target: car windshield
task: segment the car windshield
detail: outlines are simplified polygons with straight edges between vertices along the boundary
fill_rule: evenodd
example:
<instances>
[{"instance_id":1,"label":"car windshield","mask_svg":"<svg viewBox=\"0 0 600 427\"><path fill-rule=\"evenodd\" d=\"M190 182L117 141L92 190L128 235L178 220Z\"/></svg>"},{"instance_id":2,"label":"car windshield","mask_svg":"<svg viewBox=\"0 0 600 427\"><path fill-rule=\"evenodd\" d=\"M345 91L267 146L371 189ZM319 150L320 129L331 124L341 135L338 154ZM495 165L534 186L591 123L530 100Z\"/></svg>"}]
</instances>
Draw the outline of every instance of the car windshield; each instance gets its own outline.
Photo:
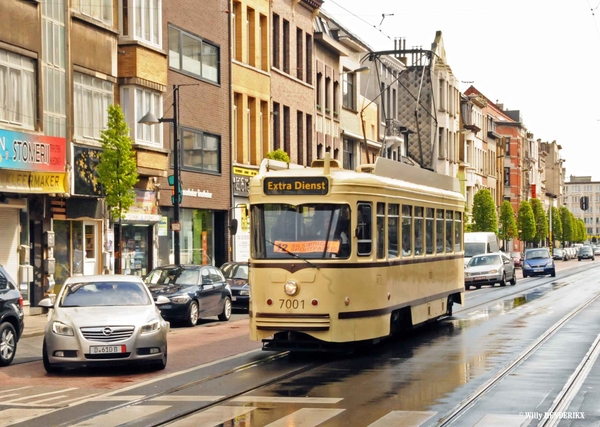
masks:
<instances>
[{"instance_id":1,"label":"car windshield","mask_svg":"<svg viewBox=\"0 0 600 427\"><path fill-rule=\"evenodd\" d=\"M222 268L225 278L230 279L248 279L248 266L244 264L230 264Z\"/></svg>"},{"instance_id":2,"label":"car windshield","mask_svg":"<svg viewBox=\"0 0 600 427\"><path fill-rule=\"evenodd\" d=\"M591 253L592 251L590 247L583 247L580 249L580 253Z\"/></svg>"},{"instance_id":3,"label":"car windshield","mask_svg":"<svg viewBox=\"0 0 600 427\"><path fill-rule=\"evenodd\" d=\"M527 251L525 254L525 259L529 260L532 259L538 259L549 258L549 255L548 250L544 249L539 249L541 250L535 250Z\"/></svg>"},{"instance_id":4,"label":"car windshield","mask_svg":"<svg viewBox=\"0 0 600 427\"><path fill-rule=\"evenodd\" d=\"M483 242L465 242L464 245L464 256L466 257L470 257L481 254L486 252L486 244Z\"/></svg>"},{"instance_id":5,"label":"car windshield","mask_svg":"<svg viewBox=\"0 0 600 427\"><path fill-rule=\"evenodd\" d=\"M150 304L151 300L143 286L137 283L127 282L96 282L92 283L75 283L69 285L63 294L60 304L61 307L84 307L107 306L137 306Z\"/></svg>"},{"instance_id":6,"label":"car windshield","mask_svg":"<svg viewBox=\"0 0 600 427\"><path fill-rule=\"evenodd\" d=\"M518 252L513 252L512 251L511 256L515 258L520 258L521 254Z\"/></svg>"},{"instance_id":7,"label":"car windshield","mask_svg":"<svg viewBox=\"0 0 600 427\"><path fill-rule=\"evenodd\" d=\"M200 270L196 268L190 269L186 269L178 267L171 268L158 268L150 272L144 281L149 285L195 285L199 283L199 278Z\"/></svg>"},{"instance_id":8,"label":"car windshield","mask_svg":"<svg viewBox=\"0 0 600 427\"><path fill-rule=\"evenodd\" d=\"M318 204L291 205L286 204L266 204L252 206L252 253L254 258L261 259L291 258L312 259L318 259L338 257L348 257L351 244L352 233L350 233L350 210L348 205Z\"/></svg>"},{"instance_id":9,"label":"car windshield","mask_svg":"<svg viewBox=\"0 0 600 427\"><path fill-rule=\"evenodd\" d=\"M472 258L468 265L470 267L493 265L501 264L500 256L498 255L488 255L486 256L476 256Z\"/></svg>"}]
</instances>

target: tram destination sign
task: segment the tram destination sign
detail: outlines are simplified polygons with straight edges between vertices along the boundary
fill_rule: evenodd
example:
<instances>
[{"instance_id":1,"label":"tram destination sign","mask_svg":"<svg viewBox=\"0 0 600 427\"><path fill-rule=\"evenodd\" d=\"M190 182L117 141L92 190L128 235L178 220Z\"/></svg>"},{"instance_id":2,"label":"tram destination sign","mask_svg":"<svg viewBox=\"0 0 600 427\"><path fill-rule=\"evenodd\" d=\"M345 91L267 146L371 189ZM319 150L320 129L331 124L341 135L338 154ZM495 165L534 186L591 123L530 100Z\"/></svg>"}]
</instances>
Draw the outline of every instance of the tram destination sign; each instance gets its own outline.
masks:
<instances>
[{"instance_id":1,"label":"tram destination sign","mask_svg":"<svg viewBox=\"0 0 600 427\"><path fill-rule=\"evenodd\" d=\"M329 181L327 177L266 177L263 182L264 195L326 195L329 190Z\"/></svg>"}]
</instances>

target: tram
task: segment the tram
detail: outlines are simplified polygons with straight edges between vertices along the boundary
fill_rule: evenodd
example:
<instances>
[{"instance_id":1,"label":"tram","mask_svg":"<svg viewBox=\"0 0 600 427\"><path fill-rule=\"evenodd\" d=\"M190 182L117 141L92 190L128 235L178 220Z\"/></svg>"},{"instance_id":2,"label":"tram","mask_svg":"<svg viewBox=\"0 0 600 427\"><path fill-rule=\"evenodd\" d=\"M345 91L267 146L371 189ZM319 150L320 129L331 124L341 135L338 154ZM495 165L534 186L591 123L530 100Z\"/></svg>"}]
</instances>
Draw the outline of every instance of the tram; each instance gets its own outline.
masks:
<instances>
[{"instance_id":1,"label":"tram","mask_svg":"<svg viewBox=\"0 0 600 427\"><path fill-rule=\"evenodd\" d=\"M250 182L251 246L249 281L251 289L250 316L250 339L263 342L263 350L326 351L351 348L367 342L376 342L401 330L451 315L453 303L464 304L463 231L464 200L457 179L380 157L373 165L361 165L356 171L344 169L326 153L325 159L317 160L309 167L285 164L286 169L272 168L273 161L264 160L258 173Z\"/></svg>"}]
</instances>

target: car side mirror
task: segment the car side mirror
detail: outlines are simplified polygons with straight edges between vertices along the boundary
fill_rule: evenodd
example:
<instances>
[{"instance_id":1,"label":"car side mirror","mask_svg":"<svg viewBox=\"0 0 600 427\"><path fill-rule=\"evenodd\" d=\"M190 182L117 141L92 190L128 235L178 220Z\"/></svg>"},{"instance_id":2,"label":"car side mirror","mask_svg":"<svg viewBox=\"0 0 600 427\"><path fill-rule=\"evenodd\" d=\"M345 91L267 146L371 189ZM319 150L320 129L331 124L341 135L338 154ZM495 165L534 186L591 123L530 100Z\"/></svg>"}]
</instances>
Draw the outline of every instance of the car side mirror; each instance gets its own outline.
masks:
<instances>
[{"instance_id":1,"label":"car side mirror","mask_svg":"<svg viewBox=\"0 0 600 427\"><path fill-rule=\"evenodd\" d=\"M213 284L213 280L211 278L203 276L202 280L202 284L204 285L208 285Z\"/></svg>"},{"instance_id":2,"label":"car side mirror","mask_svg":"<svg viewBox=\"0 0 600 427\"><path fill-rule=\"evenodd\" d=\"M51 298L43 298L43 299L39 301L38 306L45 308L51 308L55 305L54 304Z\"/></svg>"},{"instance_id":3,"label":"car side mirror","mask_svg":"<svg viewBox=\"0 0 600 427\"><path fill-rule=\"evenodd\" d=\"M158 296L156 301L156 305L162 305L170 303L170 300L166 297L162 295L161 295L159 296Z\"/></svg>"}]
</instances>

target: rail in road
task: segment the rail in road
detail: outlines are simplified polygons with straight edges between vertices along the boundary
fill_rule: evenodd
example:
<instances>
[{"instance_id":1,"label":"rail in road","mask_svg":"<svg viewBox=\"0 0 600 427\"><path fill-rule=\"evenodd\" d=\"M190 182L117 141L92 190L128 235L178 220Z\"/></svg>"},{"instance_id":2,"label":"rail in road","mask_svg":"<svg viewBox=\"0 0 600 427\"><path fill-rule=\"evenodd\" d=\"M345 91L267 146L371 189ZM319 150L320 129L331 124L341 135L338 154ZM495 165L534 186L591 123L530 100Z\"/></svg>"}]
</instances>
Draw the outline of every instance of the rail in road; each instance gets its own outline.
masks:
<instances>
[{"instance_id":1,"label":"rail in road","mask_svg":"<svg viewBox=\"0 0 600 427\"><path fill-rule=\"evenodd\" d=\"M328 363L290 359L287 353L252 352L243 357L231 358L209 367L200 367L172 374L167 378L163 377L90 398L73 406L44 413L43 418L33 417L18 426L37 426L42 419L45 425L103 427L116 425L145 426L171 425L176 427L217 425L261 411L257 402L273 407L280 404L301 406L282 414L279 418L262 424L255 417L247 425L256 427L269 424L275 427L303 421L306 426L335 425L335 419L350 408L342 397L292 397L261 394L261 389L277 383L288 382ZM524 370L524 366L549 348L556 337L565 333L584 317L600 311L600 294L595 294L579 303L549 327L532 343L491 376L487 381L449 410L436 411L423 408L419 411L390 411L375 422L363 423L358 419L354 425L376 427L382 426L485 425L473 420L474 414L485 412L485 405L494 398L494 394ZM600 350L600 337L590 337L583 352L572 351L571 360L566 367L572 370L567 381L560 384L555 393L547 393L551 398L539 413L559 413L572 405L574 398L589 376ZM573 282L578 269L549 280L542 278L518 282L516 287L502 287L501 296L487 300L486 305L493 304L496 299L506 299L517 293L530 292L556 281ZM513 414L502 419L502 426L526 425L528 421L542 426L553 425L558 422L557 418L546 417L538 420L534 414ZM478 302L465 310L469 311L484 304ZM497 288L488 292L488 296L501 290ZM481 291L471 291L466 295L475 295ZM254 390L252 397L245 395ZM596 319L586 319L591 323Z\"/></svg>"}]
</instances>

